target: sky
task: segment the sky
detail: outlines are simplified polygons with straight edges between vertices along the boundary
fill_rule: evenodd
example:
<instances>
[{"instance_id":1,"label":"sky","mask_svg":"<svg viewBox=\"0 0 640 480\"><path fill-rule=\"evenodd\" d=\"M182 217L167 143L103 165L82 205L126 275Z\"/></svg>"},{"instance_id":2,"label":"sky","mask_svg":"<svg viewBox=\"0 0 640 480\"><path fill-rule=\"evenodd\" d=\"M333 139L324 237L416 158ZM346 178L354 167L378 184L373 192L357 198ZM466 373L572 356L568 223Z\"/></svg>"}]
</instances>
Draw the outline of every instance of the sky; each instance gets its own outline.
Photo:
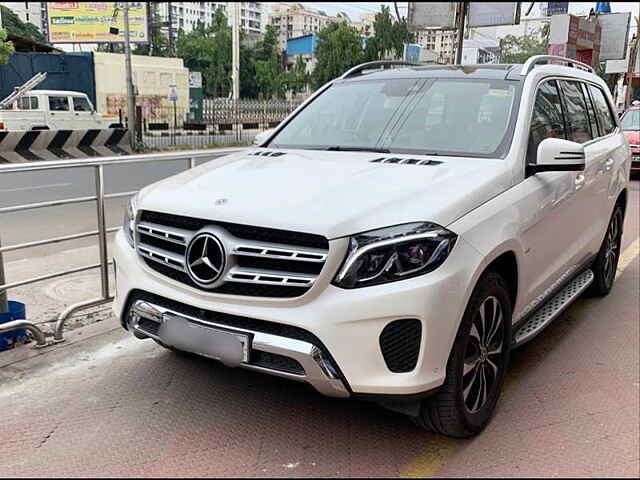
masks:
<instances>
[{"instance_id":1,"label":"sky","mask_svg":"<svg viewBox=\"0 0 640 480\"><path fill-rule=\"evenodd\" d=\"M334 15L338 12L342 11L346 12L353 21L358 21L360 13L376 12L381 10L380 5L389 6L392 14L395 15L394 2L299 2L304 5L316 9L323 10L330 15ZM640 2L636 1L630 1L628 2L610 2L612 12L623 12L628 11L632 12L634 17L639 16ZM569 13L578 14L587 14L591 8L595 8L597 2L569 2ZM408 2L397 2L399 12L401 16L407 16ZM539 16L538 7L543 5L547 2L534 2L537 4L532 11L530 17L534 17ZM524 10L528 9L531 2L522 2ZM635 20L631 20L632 26L635 26Z\"/></svg>"}]
</instances>

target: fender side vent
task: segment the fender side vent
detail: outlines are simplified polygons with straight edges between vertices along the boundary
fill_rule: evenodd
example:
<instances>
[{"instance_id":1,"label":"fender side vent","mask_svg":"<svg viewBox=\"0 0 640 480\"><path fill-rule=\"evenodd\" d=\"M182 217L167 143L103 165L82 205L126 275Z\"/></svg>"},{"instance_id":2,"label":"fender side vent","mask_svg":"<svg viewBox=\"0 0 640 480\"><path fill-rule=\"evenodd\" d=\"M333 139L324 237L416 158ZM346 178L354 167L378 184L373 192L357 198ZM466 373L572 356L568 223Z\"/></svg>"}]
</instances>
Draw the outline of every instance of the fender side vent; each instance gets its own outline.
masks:
<instances>
[{"instance_id":1,"label":"fender side vent","mask_svg":"<svg viewBox=\"0 0 640 480\"><path fill-rule=\"evenodd\" d=\"M409 165L430 165L432 166L440 164L444 162L434 160L426 159L428 160L421 159L409 158L387 157L381 157L370 161L370 163L396 164Z\"/></svg>"},{"instance_id":2,"label":"fender side vent","mask_svg":"<svg viewBox=\"0 0 640 480\"><path fill-rule=\"evenodd\" d=\"M422 328L420 320L416 319L404 319L390 322L383 330L379 337L380 346L385 362L390 371L395 373L410 372L415 368L417 363L420 349Z\"/></svg>"}]
</instances>

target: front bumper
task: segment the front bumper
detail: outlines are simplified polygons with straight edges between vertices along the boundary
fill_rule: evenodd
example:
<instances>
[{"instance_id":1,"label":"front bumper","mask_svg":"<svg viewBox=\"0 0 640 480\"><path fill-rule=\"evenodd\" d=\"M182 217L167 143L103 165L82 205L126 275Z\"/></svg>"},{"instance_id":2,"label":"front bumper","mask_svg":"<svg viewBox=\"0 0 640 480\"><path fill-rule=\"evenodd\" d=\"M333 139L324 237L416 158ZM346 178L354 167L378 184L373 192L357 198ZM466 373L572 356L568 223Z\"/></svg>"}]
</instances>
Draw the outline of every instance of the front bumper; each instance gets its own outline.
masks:
<instances>
[{"instance_id":1,"label":"front bumper","mask_svg":"<svg viewBox=\"0 0 640 480\"><path fill-rule=\"evenodd\" d=\"M246 333L252 337L251 344L252 351L266 352L280 358L293 359L302 368L296 372L296 364L291 370L264 367L259 364L243 363L241 367L299 381L303 381L311 384L321 393L328 396L341 397L348 397L349 393L331 361L322 351L322 349L312 343L285 337L235 327L232 331ZM144 337L152 338L161 342L164 340L158 332L160 325L177 317L196 324L229 330L227 325L209 321L167 308L154 303L139 299L131 302L127 322L128 329Z\"/></svg>"},{"instance_id":2,"label":"front bumper","mask_svg":"<svg viewBox=\"0 0 640 480\"><path fill-rule=\"evenodd\" d=\"M304 375L246 364L242 367L309 383L324 395L343 396L350 394L364 394L398 396L415 395L435 389L444 383L447 362L457 330L473 285L474 275L482 260L481 255L460 237L446 263L434 271L425 275L393 283L351 290L345 290L331 285L330 281L343 258L347 243L337 247L313 288L306 294L296 299L261 299L204 292L162 276L145 265L119 231L113 244L117 283L113 311L127 329L132 321L129 314L137 292L144 292L168 303L150 301L156 310L164 313L171 310L194 321L253 334L253 349L294 359L304 367ZM389 369L381 351L380 338L383 329L392 322L400 319L418 319L422 325L418 358L415 368L409 372L395 373ZM263 325L278 326L276 330L255 327L253 323L216 322L215 315L238 318ZM308 332L306 337L288 334L293 329ZM176 303L184 307L172 308Z\"/></svg>"}]
</instances>

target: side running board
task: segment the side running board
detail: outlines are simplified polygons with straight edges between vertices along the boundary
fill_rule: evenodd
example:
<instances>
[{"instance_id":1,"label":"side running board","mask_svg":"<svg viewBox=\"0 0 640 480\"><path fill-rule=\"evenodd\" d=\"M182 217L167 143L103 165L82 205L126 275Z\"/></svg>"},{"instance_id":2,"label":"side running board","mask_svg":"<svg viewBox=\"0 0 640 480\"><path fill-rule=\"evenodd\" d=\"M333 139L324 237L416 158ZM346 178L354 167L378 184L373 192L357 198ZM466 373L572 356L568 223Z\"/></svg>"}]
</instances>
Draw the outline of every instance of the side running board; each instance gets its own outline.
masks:
<instances>
[{"instance_id":1,"label":"side running board","mask_svg":"<svg viewBox=\"0 0 640 480\"><path fill-rule=\"evenodd\" d=\"M527 342L535 337L557 317L575 300L580 296L594 280L594 275L591 270L587 270L575 278L557 294L551 298L539 309L523 324L517 329L513 336L512 348L517 347Z\"/></svg>"}]
</instances>

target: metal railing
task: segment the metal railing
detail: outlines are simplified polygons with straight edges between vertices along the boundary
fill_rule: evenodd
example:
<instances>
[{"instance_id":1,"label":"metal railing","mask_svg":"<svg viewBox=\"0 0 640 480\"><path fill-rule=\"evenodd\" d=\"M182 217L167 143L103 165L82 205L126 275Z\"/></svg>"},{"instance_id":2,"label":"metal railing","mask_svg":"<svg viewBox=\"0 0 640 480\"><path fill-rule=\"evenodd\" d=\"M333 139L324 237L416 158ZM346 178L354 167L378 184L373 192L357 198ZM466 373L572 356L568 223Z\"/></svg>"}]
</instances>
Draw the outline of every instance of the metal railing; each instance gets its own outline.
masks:
<instances>
[{"instance_id":1,"label":"metal railing","mask_svg":"<svg viewBox=\"0 0 640 480\"><path fill-rule=\"evenodd\" d=\"M99 263L92 264L30 278L10 283L0 284L0 295L13 288L94 269L100 268L101 296L71 305L58 316L55 327L53 343L64 341L63 331L66 320L74 313L81 309L93 307L109 302L114 297L110 297L108 268L113 263L108 259L107 242L107 234L118 231L120 226L107 228L105 216L105 200L134 196L138 191L130 191L105 194L104 169L108 166L126 164L136 164L185 160L186 169L194 168L199 160L208 160L239 151L239 147L222 149L123 156L105 157L90 159L34 162L0 165L0 174L87 168L93 169L95 188L94 195L4 207L0 207L0 214L17 212L48 207L92 202L96 203L97 230L43 239L0 247L0 261L3 253L90 237L98 237ZM0 332L21 328L25 328L32 332L37 342L37 346L43 346L47 344L43 333L36 324L25 320L0 324ZM0 262L0 270L4 269Z\"/></svg>"}]
</instances>

